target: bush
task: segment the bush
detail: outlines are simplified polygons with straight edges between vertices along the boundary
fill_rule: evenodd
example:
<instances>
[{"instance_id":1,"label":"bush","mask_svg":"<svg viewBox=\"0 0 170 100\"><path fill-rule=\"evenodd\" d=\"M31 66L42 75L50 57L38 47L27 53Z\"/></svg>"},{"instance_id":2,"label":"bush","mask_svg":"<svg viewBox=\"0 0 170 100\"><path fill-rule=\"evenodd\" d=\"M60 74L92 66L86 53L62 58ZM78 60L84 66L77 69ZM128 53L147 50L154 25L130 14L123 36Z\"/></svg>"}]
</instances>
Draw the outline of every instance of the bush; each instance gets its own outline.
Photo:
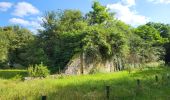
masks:
<instances>
[{"instance_id":1,"label":"bush","mask_svg":"<svg viewBox=\"0 0 170 100\"><path fill-rule=\"evenodd\" d=\"M16 76L11 79L13 80L17 81L16 80L20 81L24 78L19 74L16 75Z\"/></svg>"},{"instance_id":2,"label":"bush","mask_svg":"<svg viewBox=\"0 0 170 100\"><path fill-rule=\"evenodd\" d=\"M30 77L44 77L48 76L50 72L49 71L47 67L48 66L44 66L41 62L41 64L33 66L32 64L28 69L28 73Z\"/></svg>"}]
</instances>

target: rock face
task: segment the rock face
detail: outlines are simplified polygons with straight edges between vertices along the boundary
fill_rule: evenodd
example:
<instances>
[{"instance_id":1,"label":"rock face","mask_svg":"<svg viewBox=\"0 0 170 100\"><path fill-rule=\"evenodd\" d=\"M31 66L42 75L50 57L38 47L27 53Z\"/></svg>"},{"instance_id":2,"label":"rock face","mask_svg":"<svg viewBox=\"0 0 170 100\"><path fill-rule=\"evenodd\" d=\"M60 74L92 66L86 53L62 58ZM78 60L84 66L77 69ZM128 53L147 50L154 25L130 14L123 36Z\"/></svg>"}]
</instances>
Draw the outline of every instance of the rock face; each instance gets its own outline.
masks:
<instances>
[{"instance_id":1,"label":"rock face","mask_svg":"<svg viewBox=\"0 0 170 100\"><path fill-rule=\"evenodd\" d=\"M85 63L85 61L83 61L84 63L83 64L83 68L84 74L86 74L98 72L111 72L116 70L114 65L113 61L100 62L96 63L91 63L89 64ZM65 74L72 75L82 74L80 73L81 71L81 64L80 55L78 54L74 56L67 65L65 70Z\"/></svg>"}]
</instances>

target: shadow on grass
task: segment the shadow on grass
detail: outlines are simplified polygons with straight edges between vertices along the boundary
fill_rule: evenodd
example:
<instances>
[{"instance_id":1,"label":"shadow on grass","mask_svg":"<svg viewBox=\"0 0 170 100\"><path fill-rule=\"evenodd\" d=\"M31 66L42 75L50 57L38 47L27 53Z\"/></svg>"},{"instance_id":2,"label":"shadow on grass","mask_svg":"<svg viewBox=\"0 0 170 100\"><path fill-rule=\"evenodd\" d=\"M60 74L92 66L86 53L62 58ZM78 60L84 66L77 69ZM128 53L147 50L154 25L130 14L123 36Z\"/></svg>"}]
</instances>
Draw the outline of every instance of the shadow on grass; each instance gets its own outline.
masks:
<instances>
[{"instance_id":1,"label":"shadow on grass","mask_svg":"<svg viewBox=\"0 0 170 100\"><path fill-rule=\"evenodd\" d=\"M135 83L130 80L125 80L128 78L123 78L119 80L99 80L97 81L93 80L89 80L80 84L70 84L66 86L56 86L56 91L54 91L50 93L44 93L46 94L48 99L46 100L107 100L106 95L106 86L110 86L110 99L108 100L134 100L131 98L134 98L135 94L135 92L134 91L136 86ZM41 98L37 98L35 99L39 99Z\"/></svg>"},{"instance_id":2,"label":"shadow on grass","mask_svg":"<svg viewBox=\"0 0 170 100\"><path fill-rule=\"evenodd\" d=\"M152 100L156 98L162 98L157 100L170 100L166 98L170 97L169 96L170 92L167 88L170 88L169 84L166 88L164 86L160 85L154 85L154 83L150 84L150 86L145 86L149 84L147 84L143 83L139 89L135 84L135 82L129 82L131 84L125 84L128 82L122 81L126 83L122 84L114 84L110 85L110 99L108 100ZM103 83L99 81L97 82L79 85L75 85L63 87L59 89L60 90L53 93L47 94L49 100L107 100L106 97L105 84L101 84ZM122 82L120 81L119 83L121 83ZM166 91L168 92L163 92ZM108 82L110 82L109 80Z\"/></svg>"},{"instance_id":3,"label":"shadow on grass","mask_svg":"<svg viewBox=\"0 0 170 100\"><path fill-rule=\"evenodd\" d=\"M157 69L150 69L141 71L131 74L128 76L117 79L101 80L96 81L92 80L89 80L81 84L71 84L64 87L60 87L59 90L53 93L47 93L49 100L107 100L106 95L106 86L110 86L110 99L108 100L154 100L170 100L170 79L161 80L163 79L161 79L156 82L153 76L156 75L162 76L161 75L166 73L170 71L168 70L160 68L159 68ZM140 78L140 85L137 85L137 81L135 80L138 78Z\"/></svg>"},{"instance_id":4,"label":"shadow on grass","mask_svg":"<svg viewBox=\"0 0 170 100\"><path fill-rule=\"evenodd\" d=\"M128 74L128 72L124 75L120 77L116 78L115 77L114 75L122 75L120 74L105 74L97 76L87 76L68 78L67 77L63 79L50 79L46 80L30 81L26 84L29 84L28 86L35 86L31 88L30 87L25 90L20 91L16 91L14 87L15 92L11 98L13 98L16 100L23 100L24 97L27 100L39 100L41 99L41 95L45 95L47 96L47 100L107 100L106 97L106 86L110 86L110 99L108 100L170 100L169 98L170 92L170 79L161 80L161 79L156 82L153 76L156 74L161 76L164 71L168 72L170 70L160 68L156 69L149 69L141 71L138 71L134 73ZM140 78L140 85L137 85L137 83L136 79ZM19 90L24 89L22 86L21 89L17 89ZM22 95L22 92L26 94ZM30 85L31 82L32 85ZM124 72L119 72L122 73ZM17 96L14 95L16 94Z\"/></svg>"},{"instance_id":5,"label":"shadow on grass","mask_svg":"<svg viewBox=\"0 0 170 100\"><path fill-rule=\"evenodd\" d=\"M153 67L150 67L146 68L142 70L140 70L136 72L131 74L131 77L138 78L139 77L140 78L144 78L145 79L155 77L155 75L158 75L158 77L163 77L161 76L167 77L165 76L170 75L170 68L166 67L159 67L155 68Z\"/></svg>"},{"instance_id":6,"label":"shadow on grass","mask_svg":"<svg viewBox=\"0 0 170 100\"><path fill-rule=\"evenodd\" d=\"M28 76L27 75L27 71L25 70L0 70L0 78L3 79L11 79L17 76L24 77Z\"/></svg>"}]
</instances>

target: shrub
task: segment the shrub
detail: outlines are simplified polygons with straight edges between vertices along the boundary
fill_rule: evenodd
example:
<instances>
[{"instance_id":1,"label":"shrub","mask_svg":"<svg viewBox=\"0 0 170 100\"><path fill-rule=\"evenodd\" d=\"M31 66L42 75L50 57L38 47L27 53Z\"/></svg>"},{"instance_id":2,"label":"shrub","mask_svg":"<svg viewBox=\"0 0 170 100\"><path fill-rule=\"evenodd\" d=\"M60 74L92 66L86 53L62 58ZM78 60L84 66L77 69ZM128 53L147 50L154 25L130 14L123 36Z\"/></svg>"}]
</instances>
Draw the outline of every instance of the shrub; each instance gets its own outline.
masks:
<instances>
[{"instance_id":1,"label":"shrub","mask_svg":"<svg viewBox=\"0 0 170 100\"><path fill-rule=\"evenodd\" d=\"M16 75L16 76L11 79L16 81L18 81L16 80L20 81L24 78L19 74Z\"/></svg>"},{"instance_id":2,"label":"shrub","mask_svg":"<svg viewBox=\"0 0 170 100\"><path fill-rule=\"evenodd\" d=\"M46 66L41 63L41 64L33 66L32 64L28 69L28 73L30 77L44 77L48 76L50 72L49 71L47 67L48 66Z\"/></svg>"}]
</instances>

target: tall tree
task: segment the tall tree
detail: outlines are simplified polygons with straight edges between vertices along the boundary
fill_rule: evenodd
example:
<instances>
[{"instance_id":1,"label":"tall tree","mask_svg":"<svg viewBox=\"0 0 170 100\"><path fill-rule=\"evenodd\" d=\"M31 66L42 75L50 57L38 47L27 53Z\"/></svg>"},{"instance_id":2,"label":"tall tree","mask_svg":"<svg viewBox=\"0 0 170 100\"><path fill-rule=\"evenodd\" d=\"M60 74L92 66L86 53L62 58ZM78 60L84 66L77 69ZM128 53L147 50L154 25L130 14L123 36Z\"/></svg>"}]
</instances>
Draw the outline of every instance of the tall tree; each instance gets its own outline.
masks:
<instances>
[{"instance_id":1,"label":"tall tree","mask_svg":"<svg viewBox=\"0 0 170 100\"><path fill-rule=\"evenodd\" d=\"M8 40L6 35L5 34L1 29L0 31L0 53L1 57L0 55L0 61L1 63L5 62L8 58L8 50L9 40Z\"/></svg>"},{"instance_id":2,"label":"tall tree","mask_svg":"<svg viewBox=\"0 0 170 100\"><path fill-rule=\"evenodd\" d=\"M1 46L3 46L3 49L1 49L3 54L2 58L6 60L5 61L6 65L8 62L12 68L13 64L19 64L24 65L24 62L23 62L25 58L22 58L20 55L27 50L22 48L26 47L29 43L29 42L33 40L34 37L33 37L32 33L28 30L24 28L22 28L18 26L6 26L8 27L3 27L0 32L1 38Z\"/></svg>"},{"instance_id":3,"label":"tall tree","mask_svg":"<svg viewBox=\"0 0 170 100\"><path fill-rule=\"evenodd\" d=\"M167 40L163 45L163 46L165 50L165 55L162 57L166 64L169 64L170 62L170 25L166 24L160 23L159 23L150 22L146 24L153 27L160 32L160 36L165 39Z\"/></svg>"},{"instance_id":4,"label":"tall tree","mask_svg":"<svg viewBox=\"0 0 170 100\"><path fill-rule=\"evenodd\" d=\"M95 1L92 6L93 11L91 11L86 15L90 25L99 24L100 24L109 20L113 18L110 16L110 14L105 6L102 6L100 3Z\"/></svg>"},{"instance_id":5,"label":"tall tree","mask_svg":"<svg viewBox=\"0 0 170 100\"><path fill-rule=\"evenodd\" d=\"M79 51L80 46L80 42L82 37L83 30L85 29L87 24L86 23L84 20L81 12L77 10L64 10L66 11L56 12L50 12L45 16L45 20L43 24L44 30L40 32L39 36L38 37L40 41L39 41L45 52L50 62L48 63L52 66L56 66L53 68L56 69L55 67L59 67L64 68L74 54Z\"/></svg>"},{"instance_id":6,"label":"tall tree","mask_svg":"<svg viewBox=\"0 0 170 100\"><path fill-rule=\"evenodd\" d=\"M162 38L160 35L159 31L154 28L154 27L147 25L141 25L143 26L138 26L140 27L136 28L135 33L136 34L140 36L143 40L143 44L142 42L143 45L141 49L142 49L141 55L143 60L146 60L143 62L148 62L157 60L161 57L160 56L164 54L164 52L160 50L163 50L162 45L163 44L166 42L166 39Z\"/></svg>"}]
</instances>

